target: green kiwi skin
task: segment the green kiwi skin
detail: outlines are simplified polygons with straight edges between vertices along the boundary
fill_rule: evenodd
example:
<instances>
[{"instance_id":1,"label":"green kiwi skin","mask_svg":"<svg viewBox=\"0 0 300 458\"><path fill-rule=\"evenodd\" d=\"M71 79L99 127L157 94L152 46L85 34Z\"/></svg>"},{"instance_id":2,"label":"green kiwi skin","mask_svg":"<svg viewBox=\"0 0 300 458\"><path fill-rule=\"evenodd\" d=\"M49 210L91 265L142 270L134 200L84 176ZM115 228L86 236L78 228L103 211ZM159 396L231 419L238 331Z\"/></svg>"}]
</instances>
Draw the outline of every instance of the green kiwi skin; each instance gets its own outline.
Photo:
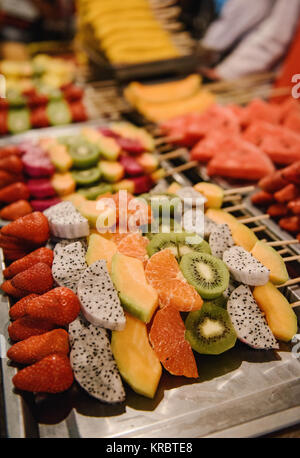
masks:
<instances>
[{"instance_id":1,"label":"green kiwi skin","mask_svg":"<svg viewBox=\"0 0 300 458\"><path fill-rule=\"evenodd\" d=\"M187 317L185 323L186 330L185 335L186 340L190 343L192 349L201 354L219 355L227 351L235 346L237 338L236 332L233 327L229 316L226 310L225 310L220 307L207 303L205 303L199 311L190 312ZM221 322L225 328L225 332L220 336L212 337L208 339L204 337L201 339L199 335L199 325L207 318L212 320Z\"/></svg>"},{"instance_id":2,"label":"green kiwi skin","mask_svg":"<svg viewBox=\"0 0 300 458\"><path fill-rule=\"evenodd\" d=\"M207 253L199 253L191 252L193 253L188 253L181 258L180 264L180 268L182 272L188 283L190 283L196 289L200 296L204 299L210 300L218 298L228 287L230 276L227 267L223 261ZM222 279L220 283L211 287L203 285L196 279L191 271L193 264L198 262L205 263L213 263L218 272Z\"/></svg>"},{"instance_id":3,"label":"green kiwi skin","mask_svg":"<svg viewBox=\"0 0 300 458\"><path fill-rule=\"evenodd\" d=\"M169 248L168 243L168 241L171 247L172 247L172 251L175 256L178 257L178 251L176 239L176 234L174 233L158 233L160 234L155 234L152 238L150 242L147 246L147 250L149 257L150 257L156 253L156 252Z\"/></svg>"},{"instance_id":4,"label":"green kiwi skin","mask_svg":"<svg viewBox=\"0 0 300 458\"><path fill-rule=\"evenodd\" d=\"M211 251L208 243L195 234L185 233L177 233L173 232L167 233L161 233L161 232L157 234L151 234L150 243L147 248L149 256L151 256L158 251L164 249L167 241L170 240L172 245L176 246L177 250L176 258L180 259L182 255L181 252L181 247L189 252L198 252L211 253ZM192 244L192 239L189 244L189 238L193 238L195 237L199 238L199 243ZM160 239L163 243L163 248L160 247Z\"/></svg>"},{"instance_id":5,"label":"green kiwi skin","mask_svg":"<svg viewBox=\"0 0 300 458\"><path fill-rule=\"evenodd\" d=\"M101 173L98 167L94 167L86 170L74 171L73 170L72 175L76 183L80 186L89 186L95 183L99 182L99 181L101 177Z\"/></svg>"},{"instance_id":6,"label":"green kiwi skin","mask_svg":"<svg viewBox=\"0 0 300 458\"><path fill-rule=\"evenodd\" d=\"M91 200L96 200L98 196L107 193L112 192L112 188L113 189L111 185L103 183L99 185L95 185L87 188L82 188L78 190L79 193L83 195L86 199Z\"/></svg>"},{"instance_id":7,"label":"green kiwi skin","mask_svg":"<svg viewBox=\"0 0 300 458\"><path fill-rule=\"evenodd\" d=\"M224 309L228 308L227 307L227 305L228 299L223 295L220 296L214 299L210 300L208 300L204 301L203 305L205 305L207 304L223 308Z\"/></svg>"},{"instance_id":8,"label":"green kiwi skin","mask_svg":"<svg viewBox=\"0 0 300 458\"><path fill-rule=\"evenodd\" d=\"M73 167L79 169L87 169L95 166L98 162L100 156L100 152L96 146L83 141L78 141L78 142L69 147L69 153L72 158L73 162ZM87 151L86 155L77 154L81 147L87 148Z\"/></svg>"}]
</instances>

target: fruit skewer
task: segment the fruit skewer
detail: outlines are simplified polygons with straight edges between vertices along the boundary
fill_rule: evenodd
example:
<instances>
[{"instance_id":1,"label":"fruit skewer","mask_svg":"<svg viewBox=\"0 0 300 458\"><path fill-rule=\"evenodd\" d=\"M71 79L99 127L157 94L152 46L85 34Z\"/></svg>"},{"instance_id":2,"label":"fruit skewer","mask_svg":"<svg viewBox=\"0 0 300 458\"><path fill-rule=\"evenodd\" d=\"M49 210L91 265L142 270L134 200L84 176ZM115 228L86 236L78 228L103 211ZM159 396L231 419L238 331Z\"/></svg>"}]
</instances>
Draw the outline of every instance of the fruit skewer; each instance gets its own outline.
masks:
<instances>
[{"instance_id":1,"label":"fruit skewer","mask_svg":"<svg viewBox=\"0 0 300 458\"><path fill-rule=\"evenodd\" d=\"M280 285L276 285L277 288L279 288L291 286L295 285L299 283L300 283L300 277L299 277L289 280L286 282Z\"/></svg>"}]
</instances>

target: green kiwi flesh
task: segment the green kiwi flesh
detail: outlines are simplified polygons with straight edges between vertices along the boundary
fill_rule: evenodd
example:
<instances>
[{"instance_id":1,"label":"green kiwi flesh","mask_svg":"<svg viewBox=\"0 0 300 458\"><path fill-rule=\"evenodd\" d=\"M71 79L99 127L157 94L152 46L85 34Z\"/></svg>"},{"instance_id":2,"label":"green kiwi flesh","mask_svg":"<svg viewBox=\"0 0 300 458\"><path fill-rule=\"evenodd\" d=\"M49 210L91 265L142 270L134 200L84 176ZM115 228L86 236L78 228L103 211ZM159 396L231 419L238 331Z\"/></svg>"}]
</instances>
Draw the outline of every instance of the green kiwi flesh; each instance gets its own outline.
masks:
<instances>
[{"instance_id":1,"label":"green kiwi flesh","mask_svg":"<svg viewBox=\"0 0 300 458\"><path fill-rule=\"evenodd\" d=\"M207 253L201 253L191 252L193 253L188 253L183 256L180 262L180 268L187 281L195 288L202 298L210 300L219 297L228 287L230 275L225 263L221 260Z\"/></svg>"},{"instance_id":2,"label":"green kiwi flesh","mask_svg":"<svg viewBox=\"0 0 300 458\"><path fill-rule=\"evenodd\" d=\"M185 336L186 339L194 350L201 354L207 354L218 355L234 347L237 337L236 333L233 327L227 311L217 306L211 304L205 303L199 311L190 312L187 317L185 324L186 329Z\"/></svg>"},{"instance_id":3,"label":"green kiwi flesh","mask_svg":"<svg viewBox=\"0 0 300 458\"><path fill-rule=\"evenodd\" d=\"M158 251L168 248L170 248L174 255L179 259L187 253L194 252L198 252L211 253L208 243L199 236L195 234L168 232L170 233L159 233L152 236L149 243L147 248L149 256L151 256Z\"/></svg>"}]
</instances>

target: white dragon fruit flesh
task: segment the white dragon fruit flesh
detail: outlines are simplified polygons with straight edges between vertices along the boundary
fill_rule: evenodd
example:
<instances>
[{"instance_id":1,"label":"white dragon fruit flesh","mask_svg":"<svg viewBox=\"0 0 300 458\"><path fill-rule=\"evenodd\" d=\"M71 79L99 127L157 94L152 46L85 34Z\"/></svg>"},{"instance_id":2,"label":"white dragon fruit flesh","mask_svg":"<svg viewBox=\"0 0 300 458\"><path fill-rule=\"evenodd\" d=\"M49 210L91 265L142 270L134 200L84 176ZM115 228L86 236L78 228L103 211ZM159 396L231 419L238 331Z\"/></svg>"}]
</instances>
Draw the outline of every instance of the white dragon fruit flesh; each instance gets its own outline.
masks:
<instances>
[{"instance_id":1,"label":"white dragon fruit flesh","mask_svg":"<svg viewBox=\"0 0 300 458\"><path fill-rule=\"evenodd\" d=\"M220 224L215 227L212 231L209 238L209 243L212 253L212 255L221 259L223 258L224 252L228 250L235 245L229 226L226 224Z\"/></svg>"},{"instance_id":2,"label":"white dragon fruit flesh","mask_svg":"<svg viewBox=\"0 0 300 458\"><path fill-rule=\"evenodd\" d=\"M87 265L85 257L86 252L80 242L74 242L76 243L69 244L65 246L56 246L52 267L52 275L54 279L59 286L64 286L70 288L73 292L77 293L77 286L83 272L87 269Z\"/></svg>"},{"instance_id":3,"label":"white dragon fruit flesh","mask_svg":"<svg viewBox=\"0 0 300 458\"><path fill-rule=\"evenodd\" d=\"M227 310L230 316L233 325L239 339L254 349L261 349L265 350L272 349L277 349L280 347L268 325L263 313L262 313L253 296L249 287L245 285L241 285L233 291L227 303Z\"/></svg>"},{"instance_id":4,"label":"white dragon fruit flesh","mask_svg":"<svg viewBox=\"0 0 300 458\"><path fill-rule=\"evenodd\" d=\"M88 220L79 213L75 207L71 202L65 201L53 206L43 212L48 219L50 228L51 235L57 237L69 239L84 237L89 236L89 225Z\"/></svg>"},{"instance_id":5,"label":"white dragon fruit flesh","mask_svg":"<svg viewBox=\"0 0 300 458\"><path fill-rule=\"evenodd\" d=\"M224 252L223 260L227 266L231 274L236 281L252 286L260 286L264 285L269 281L270 271L262 264L243 248L238 246L235 246Z\"/></svg>"}]
</instances>

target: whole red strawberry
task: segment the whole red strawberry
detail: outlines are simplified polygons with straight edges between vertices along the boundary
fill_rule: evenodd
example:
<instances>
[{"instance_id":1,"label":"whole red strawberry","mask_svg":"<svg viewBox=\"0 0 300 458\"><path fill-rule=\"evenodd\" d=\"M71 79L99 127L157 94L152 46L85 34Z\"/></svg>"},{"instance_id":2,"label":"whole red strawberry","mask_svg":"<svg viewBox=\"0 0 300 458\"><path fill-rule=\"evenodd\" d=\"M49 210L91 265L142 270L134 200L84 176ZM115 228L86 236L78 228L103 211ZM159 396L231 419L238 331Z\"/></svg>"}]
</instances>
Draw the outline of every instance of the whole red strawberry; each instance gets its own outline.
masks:
<instances>
[{"instance_id":1,"label":"whole red strawberry","mask_svg":"<svg viewBox=\"0 0 300 458\"><path fill-rule=\"evenodd\" d=\"M15 298L22 298L28 295L29 293L25 292L27 291L20 290L16 288L12 285L11 280L6 280L5 282L1 284L1 289L7 294Z\"/></svg>"},{"instance_id":2,"label":"whole red strawberry","mask_svg":"<svg viewBox=\"0 0 300 458\"><path fill-rule=\"evenodd\" d=\"M55 329L41 335L29 337L29 338L15 344L8 350L7 355L10 359L18 363L25 364L32 364L51 354L58 353L67 355L69 352L69 339L67 331L60 329Z\"/></svg>"},{"instance_id":3,"label":"whole red strawberry","mask_svg":"<svg viewBox=\"0 0 300 458\"><path fill-rule=\"evenodd\" d=\"M0 218L5 219L3 220L13 221L19 218L28 214L32 213L33 210L29 202L25 200L19 200L15 202L10 204L3 208L0 212Z\"/></svg>"},{"instance_id":4,"label":"whole red strawberry","mask_svg":"<svg viewBox=\"0 0 300 458\"><path fill-rule=\"evenodd\" d=\"M19 290L27 292L27 294L31 293L42 294L50 290L53 286L53 280L52 273L51 269L48 264L38 262L38 263L19 273L12 278L11 282L12 286Z\"/></svg>"},{"instance_id":5,"label":"whole red strawberry","mask_svg":"<svg viewBox=\"0 0 300 458\"><path fill-rule=\"evenodd\" d=\"M11 339L15 341L20 341L28 338L32 336L40 335L51 330L55 328L55 325L47 320L37 319L29 316L25 316L18 319L12 323L8 327L8 332Z\"/></svg>"},{"instance_id":6,"label":"whole red strawberry","mask_svg":"<svg viewBox=\"0 0 300 458\"><path fill-rule=\"evenodd\" d=\"M11 203L21 199L25 200L29 200L30 194L28 187L24 183L20 182L16 182L7 186L6 186L0 190L0 201L4 203Z\"/></svg>"},{"instance_id":7,"label":"whole red strawberry","mask_svg":"<svg viewBox=\"0 0 300 458\"><path fill-rule=\"evenodd\" d=\"M23 169L23 165L22 161L19 156L13 155L11 155L4 158L0 158L0 170L4 170L13 174L17 174L21 173Z\"/></svg>"},{"instance_id":8,"label":"whole red strawberry","mask_svg":"<svg viewBox=\"0 0 300 458\"><path fill-rule=\"evenodd\" d=\"M72 369L68 357L60 354L52 354L44 358L36 363L21 370L13 377L12 381L17 389L31 392L58 393L67 390L72 384L74 379Z\"/></svg>"},{"instance_id":9,"label":"whole red strawberry","mask_svg":"<svg viewBox=\"0 0 300 458\"><path fill-rule=\"evenodd\" d=\"M1 234L12 236L20 239L25 240L37 245L41 245L45 243L48 239L50 235L48 221L46 217L43 213L39 212L34 212L30 214L22 217L8 224L1 229Z\"/></svg>"},{"instance_id":10,"label":"whole red strawberry","mask_svg":"<svg viewBox=\"0 0 300 458\"><path fill-rule=\"evenodd\" d=\"M75 320L80 311L80 303L76 294L68 288L64 287L58 287L34 299L27 304L26 310L27 314L33 317L48 320L57 325L64 326Z\"/></svg>"},{"instance_id":11,"label":"whole red strawberry","mask_svg":"<svg viewBox=\"0 0 300 458\"><path fill-rule=\"evenodd\" d=\"M28 302L39 296L36 294L29 294L29 295L23 298L17 302L10 308L9 313L10 317L12 320L16 320L26 315L26 309Z\"/></svg>"},{"instance_id":12,"label":"whole red strawberry","mask_svg":"<svg viewBox=\"0 0 300 458\"><path fill-rule=\"evenodd\" d=\"M40 262L47 264L50 268L52 266L53 258L53 251L48 248L43 247L34 251L21 259L14 262L9 266L3 272L5 278L10 278L19 273L22 272L36 264Z\"/></svg>"}]
</instances>

